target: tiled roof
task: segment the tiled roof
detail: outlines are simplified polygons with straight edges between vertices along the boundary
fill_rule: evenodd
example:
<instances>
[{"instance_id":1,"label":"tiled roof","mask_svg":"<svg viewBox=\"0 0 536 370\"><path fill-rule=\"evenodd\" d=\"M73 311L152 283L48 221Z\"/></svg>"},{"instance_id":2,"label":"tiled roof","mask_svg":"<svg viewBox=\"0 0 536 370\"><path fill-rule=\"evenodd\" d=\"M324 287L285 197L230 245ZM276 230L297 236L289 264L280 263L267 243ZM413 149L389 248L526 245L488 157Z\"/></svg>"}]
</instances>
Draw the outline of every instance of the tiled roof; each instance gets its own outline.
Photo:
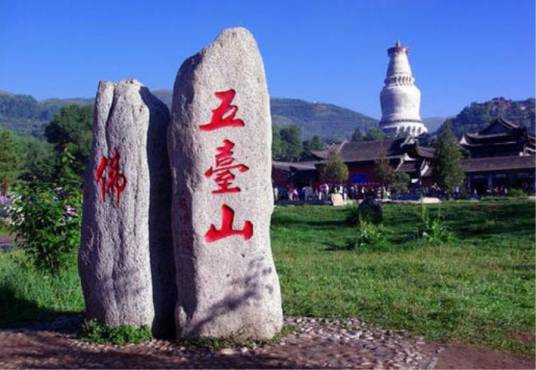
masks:
<instances>
[{"instance_id":1,"label":"tiled roof","mask_svg":"<svg viewBox=\"0 0 536 370\"><path fill-rule=\"evenodd\" d=\"M345 143L342 147L340 152L345 162L351 162L374 161L381 157L382 151L385 151L386 158L400 156L406 152L401 146L404 140L400 139L395 140L391 139L387 139L383 141L373 141L351 142Z\"/></svg>"},{"instance_id":2,"label":"tiled roof","mask_svg":"<svg viewBox=\"0 0 536 370\"><path fill-rule=\"evenodd\" d=\"M510 170L529 169L536 169L535 156L506 156L504 157L472 158L463 160L463 168L466 173L477 172L486 172Z\"/></svg>"},{"instance_id":3,"label":"tiled roof","mask_svg":"<svg viewBox=\"0 0 536 370\"><path fill-rule=\"evenodd\" d=\"M278 169L286 171L292 171L299 170L297 171L310 170L315 170L315 161L299 162L290 162L272 161L272 167Z\"/></svg>"},{"instance_id":4,"label":"tiled roof","mask_svg":"<svg viewBox=\"0 0 536 370\"><path fill-rule=\"evenodd\" d=\"M420 166L420 162L414 161L404 161L396 170L397 172L401 172L412 173L418 171Z\"/></svg>"}]
</instances>

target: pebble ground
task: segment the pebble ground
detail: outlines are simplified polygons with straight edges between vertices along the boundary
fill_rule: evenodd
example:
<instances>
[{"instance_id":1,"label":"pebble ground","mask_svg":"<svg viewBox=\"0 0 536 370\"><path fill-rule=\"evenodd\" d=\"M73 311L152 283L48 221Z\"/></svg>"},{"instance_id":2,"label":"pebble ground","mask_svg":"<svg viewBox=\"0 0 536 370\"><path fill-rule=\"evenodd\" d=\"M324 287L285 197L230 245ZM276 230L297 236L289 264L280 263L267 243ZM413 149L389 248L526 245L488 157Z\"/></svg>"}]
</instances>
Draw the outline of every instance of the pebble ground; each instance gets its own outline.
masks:
<instances>
[{"instance_id":1,"label":"pebble ground","mask_svg":"<svg viewBox=\"0 0 536 370\"><path fill-rule=\"evenodd\" d=\"M261 345L251 343L247 346L229 347L213 351L203 348L185 346L171 341L153 340L144 343L121 346L92 344L77 339L77 331L80 326L81 317L61 317L50 323L40 323L19 328L0 331L0 368L346 368L375 369L432 369L437 361L437 353L429 350L422 338L415 338L404 332L385 330L371 327L359 319L324 319L300 317L288 317L285 324L295 328L292 333L271 344Z\"/></svg>"}]
</instances>

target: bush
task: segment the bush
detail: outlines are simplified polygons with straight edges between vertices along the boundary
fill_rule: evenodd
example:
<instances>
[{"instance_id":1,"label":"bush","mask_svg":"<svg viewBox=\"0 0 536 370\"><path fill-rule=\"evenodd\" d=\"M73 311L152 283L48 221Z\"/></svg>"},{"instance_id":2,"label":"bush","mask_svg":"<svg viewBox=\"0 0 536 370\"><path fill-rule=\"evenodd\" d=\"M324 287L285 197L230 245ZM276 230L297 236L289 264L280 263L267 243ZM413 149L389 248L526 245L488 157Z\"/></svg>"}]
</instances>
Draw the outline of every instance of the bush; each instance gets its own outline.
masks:
<instances>
[{"instance_id":1,"label":"bush","mask_svg":"<svg viewBox=\"0 0 536 370\"><path fill-rule=\"evenodd\" d=\"M418 232L420 238L426 241L431 244L439 244L448 242L452 240L452 236L448 229L443 221L438 219L434 219L422 224Z\"/></svg>"},{"instance_id":2,"label":"bush","mask_svg":"<svg viewBox=\"0 0 536 370\"><path fill-rule=\"evenodd\" d=\"M417 234L418 232L418 238L427 242L431 244L435 245L448 242L452 240L452 234L448 229L445 223L441 218L441 208L439 208L439 214L436 218L432 219L429 214L428 209L421 202L421 223L418 227Z\"/></svg>"},{"instance_id":3,"label":"bush","mask_svg":"<svg viewBox=\"0 0 536 370\"><path fill-rule=\"evenodd\" d=\"M382 250L386 250L390 248L390 244L386 236L386 232L385 228L381 225L376 225L372 223L365 221L360 221L359 224L358 234L351 248L361 250L361 249Z\"/></svg>"},{"instance_id":4,"label":"bush","mask_svg":"<svg viewBox=\"0 0 536 370\"><path fill-rule=\"evenodd\" d=\"M9 213L11 209L12 205L12 201L10 197L7 195L1 195L0 193L0 226L2 226L5 222L6 226L8 222Z\"/></svg>"},{"instance_id":5,"label":"bush","mask_svg":"<svg viewBox=\"0 0 536 370\"><path fill-rule=\"evenodd\" d=\"M10 230L16 237L17 245L22 248L32 264L39 269L53 273L64 267L69 260L69 254L79 245L81 221L80 213L81 207L81 191L77 189L54 188L53 185L37 183L18 187L17 191L18 195L13 200L13 206L10 213L11 221Z\"/></svg>"},{"instance_id":6,"label":"bush","mask_svg":"<svg viewBox=\"0 0 536 370\"><path fill-rule=\"evenodd\" d=\"M109 343L119 345L130 343L139 343L153 339L150 329L146 326L139 327L130 325L122 325L113 327L102 324L95 320L84 321L82 326L81 339L91 343L104 344Z\"/></svg>"},{"instance_id":7,"label":"bush","mask_svg":"<svg viewBox=\"0 0 536 370\"><path fill-rule=\"evenodd\" d=\"M513 188L515 189L511 189L508 194L509 197L520 198L526 198L527 196L527 194L521 189Z\"/></svg>"}]
</instances>

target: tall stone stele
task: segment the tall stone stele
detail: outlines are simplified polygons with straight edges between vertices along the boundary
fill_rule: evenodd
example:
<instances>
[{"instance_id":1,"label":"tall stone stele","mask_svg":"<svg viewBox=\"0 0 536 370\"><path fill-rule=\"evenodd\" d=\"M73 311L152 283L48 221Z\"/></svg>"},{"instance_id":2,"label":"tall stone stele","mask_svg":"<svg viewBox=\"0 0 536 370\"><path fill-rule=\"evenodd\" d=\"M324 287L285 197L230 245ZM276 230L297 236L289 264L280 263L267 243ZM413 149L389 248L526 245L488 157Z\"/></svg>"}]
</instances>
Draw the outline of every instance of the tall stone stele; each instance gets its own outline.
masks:
<instances>
[{"instance_id":1,"label":"tall stone stele","mask_svg":"<svg viewBox=\"0 0 536 370\"><path fill-rule=\"evenodd\" d=\"M166 141L166 133L169 122L169 109L137 81L131 80L116 83L103 81L99 85L94 108L93 141L90 160L84 182L84 197L82 237L79 255L79 268L86 307L86 317L114 327L121 325L150 326L156 336L174 336L174 305L176 297L175 273L170 227L171 183Z\"/></svg>"},{"instance_id":2,"label":"tall stone stele","mask_svg":"<svg viewBox=\"0 0 536 370\"><path fill-rule=\"evenodd\" d=\"M173 184L172 224L179 291L176 310L177 333L184 337L216 337L271 338L282 328L282 317L280 288L270 248L270 219L273 208L271 184L271 123L269 98L262 59L253 36L244 28L225 29L210 46L185 61L178 72L174 88L171 125L167 136Z\"/></svg>"}]
</instances>

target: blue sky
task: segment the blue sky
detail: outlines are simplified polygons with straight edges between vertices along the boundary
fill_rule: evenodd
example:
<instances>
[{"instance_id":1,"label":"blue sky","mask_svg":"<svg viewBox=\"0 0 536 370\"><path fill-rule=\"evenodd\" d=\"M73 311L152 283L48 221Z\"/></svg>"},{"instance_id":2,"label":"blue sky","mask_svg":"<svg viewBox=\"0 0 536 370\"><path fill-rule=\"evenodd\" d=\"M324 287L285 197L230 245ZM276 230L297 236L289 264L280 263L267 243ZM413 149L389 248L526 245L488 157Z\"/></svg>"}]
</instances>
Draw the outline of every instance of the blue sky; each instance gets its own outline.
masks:
<instances>
[{"instance_id":1,"label":"blue sky","mask_svg":"<svg viewBox=\"0 0 536 370\"><path fill-rule=\"evenodd\" d=\"M410 48L410 58L417 85L422 91L421 113L425 117L455 114L471 102L487 100L499 96L515 99L523 99L534 95L535 73L535 0L393 0L285 1L281 0L157 1L90 1L0 0L0 90L33 95L39 99L55 97L93 97L99 80L137 78L152 89L171 88L177 71L183 60L211 42L224 27L243 26L251 30L258 42L264 59L271 95L332 103L353 109L380 118L379 96L388 62L386 49L399 39Z\"/></svg>"}]
</instances>

